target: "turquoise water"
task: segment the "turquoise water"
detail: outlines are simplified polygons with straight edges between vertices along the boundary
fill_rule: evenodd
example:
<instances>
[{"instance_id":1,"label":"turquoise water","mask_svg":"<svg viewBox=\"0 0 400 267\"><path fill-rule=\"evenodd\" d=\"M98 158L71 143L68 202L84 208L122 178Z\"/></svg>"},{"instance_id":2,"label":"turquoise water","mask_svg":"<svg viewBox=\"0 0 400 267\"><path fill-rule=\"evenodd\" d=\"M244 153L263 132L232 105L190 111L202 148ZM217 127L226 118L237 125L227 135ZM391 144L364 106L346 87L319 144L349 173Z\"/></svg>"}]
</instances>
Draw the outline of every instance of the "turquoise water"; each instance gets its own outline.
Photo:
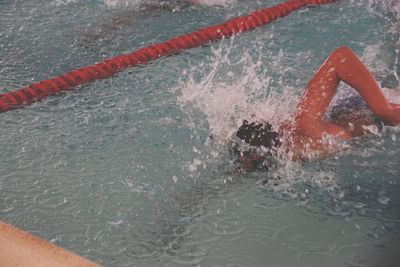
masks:
<instances>
[{"instance_id":1,"label":"turquoise water","mask_svg":"<svg viewBox=\"0 0 400 267\"><path fill-rule=\"evenodd\" d=\"M241 119L255 113L276 123L288 116L312 73L334 48L346 44L362 57L384 87L399 88L399 14L396 1L341 1L335 4L302 10L257 30L201 48L197 48L135 69L125 71L109 79L82 86L78 90L55 96L25 108L0 114L0 219L10 223L106 266L396 266L398 259L400 224L400 149L398 128L386 128L381 135L365 140L360 140L343 154L317 162L299 163L283 162L274 172L242 174L236 173L226 144ZM0 0L0 93L13 89L156 42L246 13L256 8L272 5L280 1L219 1L222 5L193 7L174 11L166 10L142 11L143 1L86 1ZM384 89L392 101L400 102L396 89ZM342 88L342 96L347 94L346 88Z\"/></svg>"}]
</instances>

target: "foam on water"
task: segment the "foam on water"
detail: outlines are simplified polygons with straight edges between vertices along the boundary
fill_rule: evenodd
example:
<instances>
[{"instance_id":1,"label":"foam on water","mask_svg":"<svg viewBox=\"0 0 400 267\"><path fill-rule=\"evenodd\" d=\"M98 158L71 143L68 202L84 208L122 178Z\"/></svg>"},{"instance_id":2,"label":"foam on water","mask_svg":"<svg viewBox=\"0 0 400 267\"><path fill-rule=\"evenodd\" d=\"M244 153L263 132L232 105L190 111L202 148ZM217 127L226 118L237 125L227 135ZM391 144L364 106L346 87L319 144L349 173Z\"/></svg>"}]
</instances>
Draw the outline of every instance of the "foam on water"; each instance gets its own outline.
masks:
<instances>
[{"instance_id":1,"label":"foam on water","mask_svg":"<svg viewBox=\"0 0 400 267\"><path fill-rule=\"evenodd\" d=\"M386 13L390 13L395 15L394 16L398 19L400 19L400 2L397 0L368 0L368 3L370 7L377 8L380 10L381 10Z\"/></svg>"}]
</instances>

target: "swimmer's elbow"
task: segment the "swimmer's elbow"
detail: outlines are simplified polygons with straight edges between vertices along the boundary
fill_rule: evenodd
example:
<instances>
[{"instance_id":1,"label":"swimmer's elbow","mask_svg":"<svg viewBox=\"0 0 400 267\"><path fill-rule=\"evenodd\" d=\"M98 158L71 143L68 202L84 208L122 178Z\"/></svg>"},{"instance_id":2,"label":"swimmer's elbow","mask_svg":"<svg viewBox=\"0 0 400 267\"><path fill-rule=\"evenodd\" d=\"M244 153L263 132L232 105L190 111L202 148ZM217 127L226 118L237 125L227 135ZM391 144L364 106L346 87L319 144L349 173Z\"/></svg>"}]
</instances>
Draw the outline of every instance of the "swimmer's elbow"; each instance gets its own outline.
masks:
<instances>
[{"instance_id":1,"label":"swimmer's elbow","mask_svg":"<svg viewBox=\"0 0 400 267\"><path fill-rule=\"evenodd\" d=\"M339 54L344 56L355 55L355 54L352 49L347 46L341 46L337 48L336 48L333 53L334 54Z\"/></svg>"}]
</instances>

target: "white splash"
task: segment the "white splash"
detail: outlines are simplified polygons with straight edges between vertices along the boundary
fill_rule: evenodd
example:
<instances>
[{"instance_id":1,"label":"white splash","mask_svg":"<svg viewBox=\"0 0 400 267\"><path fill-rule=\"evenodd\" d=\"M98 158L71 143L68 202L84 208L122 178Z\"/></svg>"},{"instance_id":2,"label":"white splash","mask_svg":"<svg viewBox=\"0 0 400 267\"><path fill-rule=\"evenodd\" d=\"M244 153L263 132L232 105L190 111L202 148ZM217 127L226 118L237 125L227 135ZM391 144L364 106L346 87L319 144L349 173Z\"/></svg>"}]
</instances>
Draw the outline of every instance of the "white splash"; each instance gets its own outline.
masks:
<instances>
[{"instance_id":1,"label":"white splash","mask_svg":"<svg viewBox=\"0 0 400 267\"><path fill-rule=\"evenodd\" d=\"M283 121L291 118L299 98L298 90L284 84L279 77L275 81L279 80L278 84L281 88L273 88L271 75L267 75L269 71L282 75L289 70L283 68L280 63L283 55L279 53L268 55L268 66L263 63L260 56L254 59L248 52L240 52L242 55L239 60L233 60L234 56L238 53L233 40L228 44L222 43L219 47L213 50L213 56L211 62L207 64L204 63L192 68L188 73L188 81L182 81L176 90L180 93L178 97L178 104L193 122L188 123L190 127L201 129L204 125L196 125L199 116L205 115L209 128L209 134L213 136L213 142L211 142L211 153L219 154L214 150L220 150L221 154L226 156L227 144L242 123L242 119L266 120L276 127ZM335 187L334 174L321 171L304 171L301 164L283 159L278 159L279 163L277 169L268 173L268 183L274 190L287 193L291 190L292 185L302 181L309 181L316 186ZM187 164L189 171L195 171L209 160L215 160L215 156L210 159L202 157L203 161L195 158ZM260 47L259 56L262 49Z\"/></svg>"},{"instance_id":2,"label":"white splash","mask_svg":"<svg viewBox=\"0 0 400 267\"><path fill-rule=\"evenodd\" d=\"M395 103L400 104L400 88L382 88L382 90L385 96L391 103Z\"/></svg>"},{"instance_id":3,"label":"white splash","mask_svg":"<svg viewBox=\"0 0 400 267\"><path fill-rule=\"evenodd\" d=\"M362 58L363 63L365 63L376 78L378 83L383 84L388 82L384 80L389 78L386 77L391 77L390 79L395 80L399 86L400 80L399 75L397 72L397 67L399 63L398 55L400 54L400 50L398 49L394 51L396 56L393 59L393 54L387 49L385 49L384 43L380 42L373 45L369 45L365 48ZM384 94L389 101L393 103L400 103L400 87L396 86L393 88L387 88L383 87L382 90Z\"/></svg>"},{"instance_id":4,"label":"white splash","mask_svg":"<svg viewBox=\"0 0 400 267\"><path fill-rule=\"evenodd\" d=\"M397 19L400 19L400 1L396 0L368 0L368 2L369 6L373 8L377 8L381 10L385 13L389 13L394 14Z\"/></svg>"},{"instance_id":5,"label":"white splash","mask_svg":"<svg viewBox=\"0 0 400 267\"><path fill-rule=\"evenodd\" d=\"M276 125L281 121L288 118L298 98L294 96L292 88L288 86L281 88L280 92L275 91L269 87L270 79L267 74L263 69L266 69L260 58L253 60L249 53L245 52L239 61L234 61L231 57L236 53L232 38L230 45L226 46L223 42L219 48L213 50L213 61L209 66L202 64L192 69L190 72L189 80L179 86L181 94L178 99L178 103L186 113L190 114L194 112L193 108L205 114L209 125L210 133L218 143L223 143L230 139L232 135L241 124L243 119L264 120L269 121L272 125ZM196 77L203 74L208 67L212 68L199 82Z\"/></svg>"},{"instance_id":6,"label":"white splash","mask_svg":"<svg viewBox=\"0 0 400 267\"><path fill-rule=\"evenodd\" d=\"M361 58L364 64L366 64L374 73L377 77L386 75L390 70L389 71L390 65L387 63L391 61L390 57L391 56L384 52L387 52L381 48L384 46L383 42L379 42L379 43L371 45L366 46L366 47L363 54Z\"/></svg>"},{"instance_id":7,"label":"white splash","mask_svg":"<svg viewBox=\"0 0 400 267\"><path fill-rule=\"evenodd\" d=\"M206 166L204 162L201 160L197 158L195 158L192 163L188 164L188 166L187 167L190 172L194 172L195 171L202 165L204 170Z\"/></svg>"}]
</instances>

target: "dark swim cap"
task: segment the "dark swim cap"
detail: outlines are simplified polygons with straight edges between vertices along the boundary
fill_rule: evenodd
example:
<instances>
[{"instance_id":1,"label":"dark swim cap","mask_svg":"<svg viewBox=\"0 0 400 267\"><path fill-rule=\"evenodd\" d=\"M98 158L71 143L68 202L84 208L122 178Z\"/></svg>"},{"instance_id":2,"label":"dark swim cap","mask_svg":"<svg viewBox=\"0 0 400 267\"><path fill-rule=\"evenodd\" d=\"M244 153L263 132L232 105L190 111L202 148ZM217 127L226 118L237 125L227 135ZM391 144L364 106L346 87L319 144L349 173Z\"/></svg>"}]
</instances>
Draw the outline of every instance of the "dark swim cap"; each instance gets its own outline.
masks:
<instances>
[{"instance_id":1,"label":"dark swim cap","mask_svg":"<svg viewBox=\"0 0 400 267\"><path fill-rule=\"evenodd\" d=\"M246 120L244 120L243 123L237 131L236 136L242 140L246 143L252 146L258 146L256 147L262 146L269 149L275 149L281 146L282 144L280 140L278 132L274 131L274 130L271 124L266 122L258 123L254 122L250 123Z\"/></svg>"}]
</instances>

